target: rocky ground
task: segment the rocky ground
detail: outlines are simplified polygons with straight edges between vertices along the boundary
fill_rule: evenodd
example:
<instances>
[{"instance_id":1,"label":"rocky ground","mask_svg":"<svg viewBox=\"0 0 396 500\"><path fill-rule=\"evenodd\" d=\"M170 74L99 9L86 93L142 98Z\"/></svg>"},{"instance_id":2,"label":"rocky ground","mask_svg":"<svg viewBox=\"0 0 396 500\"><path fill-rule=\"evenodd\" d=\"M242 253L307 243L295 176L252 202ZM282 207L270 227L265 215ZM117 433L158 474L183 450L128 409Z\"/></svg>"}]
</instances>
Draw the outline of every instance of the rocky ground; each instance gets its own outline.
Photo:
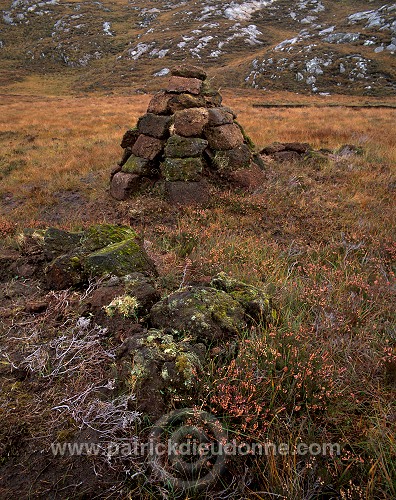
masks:
<instances>
[{"instance_id":1,"label":"rocky ground","mask_svg":"<svg viewBox=\"0 0 396 500\"><path fill-rule=\"evenodd\" d=\"M3 82L8 83L31 73L49 73L62 71L67 75L71 74L74 82L73 90L111 89L127 85L141 90L147 88L146 77L159 78L168 74L174 63L183 60L203 64L228 86L246 86L256 88L284 89L301 93L340 93L372 95L387 95L395 93L396 5L379 1L364 2L353 0L341 3L327 0L302 0L292 4L283 0L261 1L215 2L208 0L199 4L191 1L147 2L143 4L137 0L125 4L117 2L89 2L67 3L50 0L37 3L33 0L3 1L0 37L0 56L4 71ZM85 76L88 69L90 76L88 85Z\"/></svg>"}]
</instances>

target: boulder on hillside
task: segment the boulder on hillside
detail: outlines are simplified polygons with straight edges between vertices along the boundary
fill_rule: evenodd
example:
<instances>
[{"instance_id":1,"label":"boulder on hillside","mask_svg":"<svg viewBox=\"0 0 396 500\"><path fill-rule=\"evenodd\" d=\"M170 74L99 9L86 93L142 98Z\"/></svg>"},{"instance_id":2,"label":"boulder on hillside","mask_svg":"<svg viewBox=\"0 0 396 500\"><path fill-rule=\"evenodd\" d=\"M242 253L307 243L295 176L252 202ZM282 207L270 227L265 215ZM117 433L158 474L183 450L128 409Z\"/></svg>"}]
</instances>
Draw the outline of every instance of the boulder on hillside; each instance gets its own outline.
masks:
<instances>
[{"instance_id":1,"label":"boulder on hillside","mask_svg":"<svg viewBox=\"0 0 396 500\"><path fill-rule=\"evenodd\" d=\"M151 329L126 339L118 351L116 366L117 370L117 379L122 389L127 390L137 395L136 403L138 410L150 415L158 417L162 414L169 404L169 400L173 398L177 401L188 400L193 397L197 387L197 375L202 371L205 361L206 349L204 345L187 339L177 340L172 333L161 329Z\"/></svg>"},{"instance_id":2,"label":"boulder on hillside","mask_svg":"<svg viewBox=\"0 0 396 500\"><path fill-rule=\"evenodd\" d=\"M136 272L140 272L152 275L156 273L155 265L145 252L135 232L127 227L105 224L92 226L81 233L72 233L51 228L45 231L43 245L45 254L51 258L56 257L47 267L45 273L48 286L53 289L62 289L86 283L90 278L108 275L123 276ZM64 244L62 249L62 240Z\"/></svg>"},{"instance_id":3,"label":"boulder on hillside","mask_svg":"<svg viewBox=\"0 0 396 500\"><path fill-rule=\"evenodd\" d=\"M150 320L153 327L158 328L170 328L193 339L197 342L209 344L234 337L246 327L243 306L224 291L206 287L199 288L189 287L188 288L172 293L153 306L150 313Z\"/></svg>"}]
</instances>

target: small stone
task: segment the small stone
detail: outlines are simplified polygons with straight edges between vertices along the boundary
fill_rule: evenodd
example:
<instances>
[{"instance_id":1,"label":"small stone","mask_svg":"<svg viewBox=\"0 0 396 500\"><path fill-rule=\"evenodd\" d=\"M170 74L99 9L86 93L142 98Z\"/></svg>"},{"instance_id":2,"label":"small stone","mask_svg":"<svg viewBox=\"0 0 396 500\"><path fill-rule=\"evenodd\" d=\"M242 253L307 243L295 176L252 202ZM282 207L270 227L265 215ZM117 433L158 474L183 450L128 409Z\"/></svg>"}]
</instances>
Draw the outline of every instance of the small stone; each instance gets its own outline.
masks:
<instances>
[{"instance_id":1,"label":"small stone","mask_svg":"<svg viewBox=\"0 0 396 500\"><path fill-rule=\"evenodd\" d=\"M147 255L143 248L132 238L108 246L95 252L90 254L84 258L83 265L87 274L91 276L98 276L109 275L122 276L136 272L144 272L155 273L155 267L153 262Z\"/></svg>"},{"instance_id":2,"label":"small stone","mask_svg":"<svg viewBox=\"0 0 396 500\"><path fill-rule=\"evenodd\" d=\"M169 129L171 118L167 116L159 116L152 113L148 113L140 118L138 122L138 129L141 134L143 134L160 139L165 138L169 136Z\"/></svg>"},{"instance_id":3,"label":"small stone","mask_svg":"<svg viewBox=\"0 0 396 500\"><path fill-rule=\"evenodd\" d=\"M125 133L121 142L121 147L124 148L132 148L132 147L135 143L139 135L139 131L136 129L138 128L134 128L129 130Z\"/></svg>"},{"instance_id":4,"label":"small stone","mask_svg":"<svg viewBox=\"0 0 396 500\"><path fill-rule=\"evenodd\" d=\"M295 142L291 143L284 143L285 149L290 151L294 151L300 154L304 154L309 152L312 148L311 147L308 143L304 143Z\"/></svg>"},{"instance_id":5,"label":"small stone","mask_svg":"<svg viewBox=\"0 0 396 500\"><path fill-rule=\"evenodd\" d=\"M175 181L176 182L166 181L165 184L165 191L168 198L171 203L182 205L206 205L210 200L209 186L206 181L202 180L197 182Z\"/></svg>"},{"instance_id":6,"label":"small stone","mask_svg":"<svg viewBox=\"0 0 396 500\"><path fill-rule=\"evenodd\" d=\"M45 231L44 236L43 244L44 254L47 259L53 259L58 256L74 249L79 245L83 236L83 233L77 233L65 231L54 227L50 227Z\"/></svg>"},{"instance_id":7,"label":"small stone","mask_svg":"<svg viewBox=\"0 0 396 500\"><path fill-rule=\"evenodd\" d=\"M203 132L204 127L208 124L208 110L205 108L192 108L190 109L182 110L175 113L174 118L174 129L176 134L187 137L196 136L194 137L199 137Z\"/></svg>"},{"instance_id":8,"label":"small stone","mask_svg":"<svg viewBox=\"0 0 396 500\"><path fill-rule=\"evenodd\" d=\"M240 129L237 124L229 124L216 127L211 127L206 130L205 136L208 141L211 148L215 150L228 150L240 146L244 143L244 139Z\"/></svg>"},{"instance_id":9,"label":"small stone","mask_svg":"<svg viewBox=\"0 0 396 500\"><path fill-rule=\"evenodd\" d=\"M171 97L168 102L168 108L172 114L177 111L190 108L194 108L205 107L205 100L203 96L198 95L194 95L184 93L180 94L176 94Z\"/></svg>"},{"instance_id":10,"label":"small stone","mask_svg":"<svg viewBox=\"0 0 396 500\"><path fill-rule=\"evenodd\" d=\"M167 115L172 114L168 107L168 104L172 96L165 92L161 91L154 95L149 104L147 109L148 113L152 113L158 115Z\"/></svg>"},{"instance_id":11,"label":"small stone","mask_svg":"<svg viewBox=\"0 0 396 500\"><path fill-rule=\"evenodd\" d=\"M191 65L182 65L174 67L171 71L171 75L174 76L189 78L194 78L202 80L205 80L207 77L207 75L203 68Z\"/></svg>"},{"instance_id":12,"label":"small stone","mask_svg":"<svg viewBox=\"0 0 396 500\"><path fill-rule=\"evenodd\" d=\"M133 155L131 155L126 163L122 166L122 172L144 176L150 176L153 172L153 165L150 160Z\"/></svg>"},{"instance_id":13,"label":"small stone","mask_svg":"<svg viewBox=\"0 0 396 500\"><path fill-rule=\"evenodd\" d=\"M203 167L202 160L199 158L168 158L161 164L161 169L162 173L166 180L171 181L196 181L200 180Z\"/></svg>"},{"instance_id":14,"label":"small stone","mask_svg":"<svg viewBox=\"0 0 396 500\"><path fill-rule=\"evenodd\" d=\"M140 187L140 178L138 175L121 172L117 172L112 179L110 187L110 193L112 197L118 200L124 200L129 198L130 196L138 191Z\"/></svg>"},{"instance_id":15,"label":"small stone","mask_svg":"<svg viewBox=\"0 0 396 500\"><path fill-rule=\"evenodd\" d=\"M273 143L263 148L260 152L261 154L270 155L271 155L278 152L283 151L287 148L286 147L284 144L276 142Z\"/></svg>"},{"instance_id":16,"label":"small stone","mask_svg":"<svg viewBox=\"0 0 396 500\"><path fill-rule=\"evenodd\" d=\"M210 108L209 111L209 118L208 122L209 126L217 126L227 124L232 124L234 119L234 117L232 113L228 112L225 108L219 107L215 108Z\"/></svg>"},{"instance_id":17,"label":"small stone","mask_svg":"<svg viewBox=\"0 0 396 500\"><path fill-rule=\"evenodd\" d=\"M168 88L167 87L168 92L182 93L186 92L192 94L197 95L200 93L202 86L202 80L195 78L187 78L176 76L172 76L169 81Z\"/></svg>"},{"instance_id":18,"label":"small stone","mask_svg":"<svg viewBox=\"0 0 396 500\"><path fill-rule=\"evenodd\" d=\"M163 147L164 141L156 138L151 137L147 135L141 134L134 145L132 149L132 153L137 156L150 160L154 160L161 152Z\"/></svg>"},{"instance_id":19,"label":"small stone","mask_svg":"<svg viewBox=\"0 0 396 500\"><path fill-rule=\"evenodd\" d=\"M208 144L206 140L198 138L188 138L177 135L172 135L168 140L165 147L165 156L171 158L178 158L197 157L201 155L206 148Z\"/></svg>"},{"instance_id":20,"label":"small stone","mask_svg":"<svg viewBox=\"0 0 396 500\"><path fill-rule=\"evenodd\" d=\"M292 162L301 160L301 157L297 152L293 151L288 151L284 150L286 151L282 151L275 153L272 155L275 161L282 162Z\"/></svg>"}]
</instances>

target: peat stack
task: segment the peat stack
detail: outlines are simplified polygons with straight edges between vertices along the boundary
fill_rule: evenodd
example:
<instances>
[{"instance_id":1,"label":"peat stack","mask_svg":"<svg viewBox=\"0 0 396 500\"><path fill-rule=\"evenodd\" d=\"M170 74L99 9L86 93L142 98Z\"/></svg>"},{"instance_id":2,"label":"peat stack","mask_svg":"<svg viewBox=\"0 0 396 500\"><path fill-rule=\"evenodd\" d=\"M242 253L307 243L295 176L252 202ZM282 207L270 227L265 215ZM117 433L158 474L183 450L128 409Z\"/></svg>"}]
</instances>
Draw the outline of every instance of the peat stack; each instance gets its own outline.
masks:
<instances>
[{"instance_id":1,"label":"peat stack","mask_svg":"<svg viewBox=\"0 0 396 500\"><path fill-rule=\"evenodd\" d=\"M166 196L170 201L183 204L205 202L209 199L209 187L208 180L213 181L224 179L237 182L245 177L241 173L251 170L252 164L257 173L263 166L260 157L254 153L254 146L241 127L236 121L236 115L231 109L222 105L222 98L219 92L210 88L205 71L195 66L180 66L173 69L166 89L155 94L151 100L146 114L139 119L136 127L126 132L121 143L124 153L122 159L111 174L111 195L118 200L125 200L138 191L150 179L164 182Z\"/></svg>"}]
</instances>

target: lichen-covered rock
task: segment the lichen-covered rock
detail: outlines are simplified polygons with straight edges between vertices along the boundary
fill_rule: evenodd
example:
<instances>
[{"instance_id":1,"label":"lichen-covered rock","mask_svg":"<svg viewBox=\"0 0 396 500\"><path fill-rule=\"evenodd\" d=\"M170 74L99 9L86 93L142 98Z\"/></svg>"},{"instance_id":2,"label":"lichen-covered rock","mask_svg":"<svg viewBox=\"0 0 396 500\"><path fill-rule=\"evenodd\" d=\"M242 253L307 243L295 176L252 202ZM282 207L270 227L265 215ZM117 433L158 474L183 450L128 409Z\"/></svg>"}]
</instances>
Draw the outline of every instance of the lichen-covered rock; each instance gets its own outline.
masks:
<instances>
[{"instance_id":1,"label":"lichen-covered rock","mask_svg":"<svg viewBox=\"0 0 396 500\"><path fill-rule=\"evenodd\" d=\"M169 158L177 158L198 157L202 155L208 144L206 140L198 138L190 138L184 137L177 135L172 135L168 140L165 147L165 156Z\"/></svg>"},{"instance_id":2,"label":"lichen-covered rock","mask_svg":"<svg viewBox=\"0 0 396 500\"><path fill-rule=\"evenodd\" d=\"M217 151L213 160L215 166L219 172L227 172L234 171L240 169L244 169L249 167L252 159L251 152L246 144L242 144L242 145L229 150Z\"/></svg>"},{"instance_id":3,"label":"lichen-covered rock","mask_svg":"<svg viewBox=\"0 0 396 500\"><path fill-rule=\"evenodd\" d=\"M91 276L101 276L111 274L111 275L122 276L134 272L145 272L154 273L154 266L144 250L134 239L130 238L120 242L114 243L88 255L84 258L83 265L84 270Z\"/></svg>"},{"instance_id":4,"label":"lichen-covered rock","mask_svg":"<svg viewBox=\"0 0 396 500\"><path fill-rule=\"evenodd\" d=\"M151 324L157 328L171 328L196 340L208 344L221 341L242 332L246 326L244 315L244 310L239 302L223 291L208 287L199 288L189 287L183 290L175 292L154 305L150 313Z\"/></svg>"},{"instance_id":5,"label":"lichen-covered rock","mask_svg":"<svg viewBox=\"0 0 396 500\"><path fill-rule=\"evenodd\" d=\"M166 160L162 163L161 167L161 171L164 178L169 181L196 181L200 180L203 168L203 166L201 158L166 158Z\"/></svg>"},{"instance_id":6,"label":"lichen-covered rock","mask_svg":"<svg viewBox=\"0 0 396 500\"><path fill-rule=\"evenodd\" d=\"M82 232L75 233L73 232L68 232L54 227L50 227L45 231L43 239L43 247L44 253L46 258L51 259L66 253L76 248L80 243L83 236Z\"/></svg>"},{"instance_id":7,"label":"lichen-covered rock","mask_svg":"<svg viewBox=\"0 0 396 500\"><path fill-rule=\"evenodd\" d=\"M142 176L149 176L153 174L153 164L150 160L136 156L132 154L125 163L122 168L122 172L125 172L130 174L134 174Z\"/></svg>"},{"instance_id":8,"label":"lichen-covered rock","mask_svg":"<svg viewBox=\"0 0 396 500\"><path fill-rule=\"evenodd\" d=\"M174 115L174 129L176 134L187 137L197 137L201 136L204 128L208 122L208 110L205 108L192 108L178 111Z\"/></svg>"},{"instance_id":9,"label":"lichen-covered rock","mask_svg":"<svg viewBox=\"0 0 396 500\"><path fill-rule=\"evenodd\" d=\"M138 129L141 134L143 134L160 139L165 138L169 136L169 127L172 119L168 116L158 116L152 113L148 113L140 118L138 122Z\"/></svg>"},{"instance_id":10,"label":"lichen-covered rock","mask_svg":"<svg viewBox=\"0 0 396 500\"><path fill-rule=\"evenodd\" d=\"M115 243L119 243L123 241L132 239L133 240L137 239L137 234L129 227L110 224L97 224L89 227L82 232L81 243L82 251L87 252L93 252Z\"/></svg>"},{"instance_id":11,"label":"lichen-covered rock","mask_svg":"<svg viewBox=\"0 0 396 500\"><path fill-rule=\"evenodd\" d=\"M60 255L48 265L45 272L49 288L61 289L83 284L91 277L97 277L106 275L123 276L138 272L149 274L156 274L155 266L140 244L136 234L132 229L124 226L117 226L109 224L92 226L83 232L78 234L78 242L68 253L65 245L64 255ZM77 233L68 233L70 237L63 235L66 241L72 240Z\"/></svg>"},{"instance_id":12,"label":"lichen-covered rock","mask_svg":"<svg viewBox=\"0 0 396 500\"><path fill-rule=\"evenodd\" d=\"M174 95L168 100L167 104L167 108L171 113L175 113L177 111L190 108L197 108L205 106L205 100L203 96L198 95L194 95L183 93Z\"/></svg>"},{"instance_id":13,"label":"lichen-covered rock","mask_svg":"<svg viewBox=\"0 0 396 500\"><path fill-rule=\"evenodd\" d=\"M226 292L242 305L245 311L246 316L248 320L258 322L265 324L277 322L278 314L274 307L273 308L271 297L261 289L230 277L224 273L220 273L213 278L210 284L213 288Z\"/></svg>"},{"instance_id":14,"label":"lichen-covered rock","mask_svg":"<svg viewBox=\"0 0 396 500\"><path fill-rule=\"evenodd\" d=\"M188 341L177 341L171 333L160 330L148 330L147 332L128 338L119 349L117 365L117 378L120 385L137 395L137 409L151 415L160 415L164 410L165 406L173 398L178 401L189 398L193 395L196 384L196 375L202 370L205 354L205 345L197 343L193 344Z\"/></svg>"},{"instance_id":15,"label":"lichen-covered rock","mask_svg":"<svg viewBox=\"0 0 396 500\"><path fill-rule=\"evenodd\" d=\"M136 300L136 316L139 317L147 315L154 304L160 300L160 295L151 278L140 273L136 272L120 277L112 276L92 292L84 302L84 306L85 310L99 318L99 324L103 324L103 318L107 315L106 309L116 298L131 297Z\"/></svg>"}]
</instances>

